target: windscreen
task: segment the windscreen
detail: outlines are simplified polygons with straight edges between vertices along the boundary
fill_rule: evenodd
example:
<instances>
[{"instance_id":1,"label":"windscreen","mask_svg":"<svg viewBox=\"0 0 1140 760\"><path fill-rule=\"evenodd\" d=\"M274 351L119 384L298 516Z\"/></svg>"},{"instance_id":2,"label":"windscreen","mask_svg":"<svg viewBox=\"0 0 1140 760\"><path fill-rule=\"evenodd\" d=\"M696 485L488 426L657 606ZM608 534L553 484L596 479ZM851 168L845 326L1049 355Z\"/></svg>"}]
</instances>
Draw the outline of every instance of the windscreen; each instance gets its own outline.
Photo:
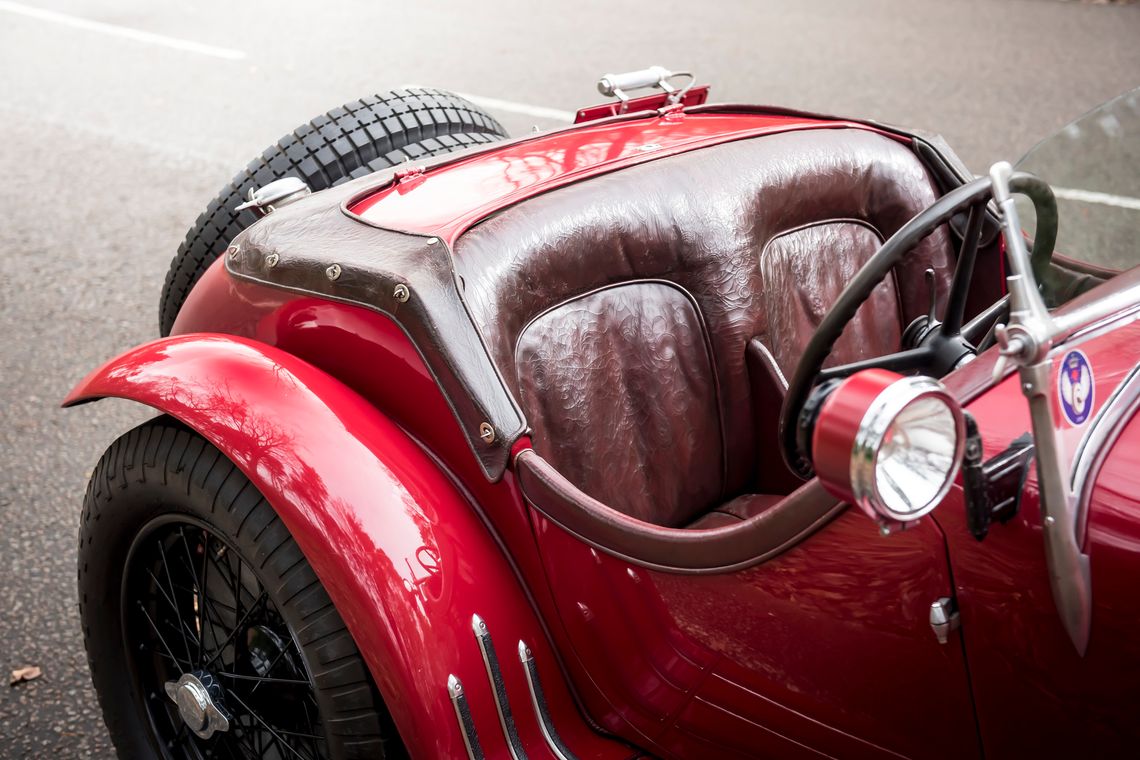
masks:
<instances>
[{"instance_id":1,"label":"windscreen","mask_svg":"<svg viewBox=\"0 0 1140 760\"><path fill-rule=\"evenodd\" d=\"M1018 162L1017 168L1038 175L1053 187L1058 202L1060 217L1056 254L1096 268L1120 272L1140 265L1140 87L1109 101L1079 118L1037 145ZM1019 198L1021 216L1032 234L1033 214L1029 202Z\"/></svg>"}]
</instances>

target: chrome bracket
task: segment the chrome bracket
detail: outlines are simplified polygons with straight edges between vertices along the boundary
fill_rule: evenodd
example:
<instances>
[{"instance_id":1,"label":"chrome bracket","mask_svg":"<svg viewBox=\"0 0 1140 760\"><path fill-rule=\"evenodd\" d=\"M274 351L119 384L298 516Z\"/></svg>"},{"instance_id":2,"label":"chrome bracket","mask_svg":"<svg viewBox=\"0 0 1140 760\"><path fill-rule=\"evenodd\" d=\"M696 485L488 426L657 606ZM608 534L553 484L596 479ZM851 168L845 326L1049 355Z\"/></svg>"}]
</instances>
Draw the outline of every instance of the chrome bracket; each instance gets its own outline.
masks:
<instances>
[{"instance_id":1,"label":"chrome bracket","mask_svg":"<svg viewBox=\"0 0 1140 760\"><path fill-rule=\"evenodd\" d=\"M1087 649L1091 626L1091 582L1088 555L1083 553L1078 535L1078 495L1074 494L1065 478L1066 468L1050 400L1050 384L1053 366L1050 351L1073 331L1069 325L1053 320L1037 288L1018 213L1011 192L1012 167L1005 161L990 168L993 196L1001 213L1001 224L1011 272L1007 279L1010 296L1010 324L994 331L1002 350L1000 366L995 368L995 377L1004 371L1005 360L1018 366L1021 388L1029 403L1035 448L1045 551L1052 593L1063 625L1079 655L1083 656ZM1095 319L1098 314L1088 313L1082 318Z\"/></svg>"},{"instance_id":2,"label":"chrome bracket","mask_svg":"<svg viewBox=\"0 0 1140 760\"><path fill-rule=\"evenodd\" d=\"M307 184L299 178L294 176L286 176L257 188L251 187L248 193L246 202L236 207L236 211L251 209L261 218L279 208L311 194L311 190Z\"/></svg>"}]
</instances>

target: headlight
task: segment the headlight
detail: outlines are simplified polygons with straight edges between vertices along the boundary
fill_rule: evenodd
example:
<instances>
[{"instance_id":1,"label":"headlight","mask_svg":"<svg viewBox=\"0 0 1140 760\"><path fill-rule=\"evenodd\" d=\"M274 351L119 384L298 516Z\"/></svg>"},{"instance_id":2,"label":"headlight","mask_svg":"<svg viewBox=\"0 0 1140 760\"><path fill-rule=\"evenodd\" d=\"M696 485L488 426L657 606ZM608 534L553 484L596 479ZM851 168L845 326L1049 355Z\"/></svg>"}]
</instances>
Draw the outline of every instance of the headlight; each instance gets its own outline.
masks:
<instances>
[{"instance_id":1,"label":"headlight","mask_svg":"<svg viewBox=\"0 0 1140 760\"><path fill-rule=\"evenodd\" d=\"M855 374L836 386L818 390L829 395L819 406L811 437L811 456L820 480L830 492L860 507L869 516L889 522L910 522L928 513L944 498L958 471L964 445L964 423L960 406L938 381L928 377L905 377L883 370L869 370Z\"/></svg>"}]
</instances>

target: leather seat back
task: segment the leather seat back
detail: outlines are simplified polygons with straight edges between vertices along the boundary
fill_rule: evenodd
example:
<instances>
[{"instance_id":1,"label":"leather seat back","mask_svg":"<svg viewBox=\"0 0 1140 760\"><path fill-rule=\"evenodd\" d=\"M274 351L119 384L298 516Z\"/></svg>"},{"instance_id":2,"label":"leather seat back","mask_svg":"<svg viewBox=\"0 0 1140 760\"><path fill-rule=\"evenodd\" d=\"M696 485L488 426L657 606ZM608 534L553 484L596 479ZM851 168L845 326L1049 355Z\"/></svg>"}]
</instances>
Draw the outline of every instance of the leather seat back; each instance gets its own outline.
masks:
<instances>
[{"instance_id":1,"label":"leather seat back","mask_svg":"<svg viewBox=\"0 0 1140 760\"><path fill-rule=\"evenodd\" d=\"M522 202L481 223L460 238L454 252L467 303L493 357L528 417L536 450L581 490L627 514L661 525L682 525L744 489L764 490L765 468L780 466L774 430L756 430L756 410L779 409L781 387L769 393L749 375L746 346L760 344L773 377L789 376L814 327L850 277L890 234L937 197L931 179L912 151L895 140L861 129L829 129L784 133L719 145L602 175ZM847 361L897 350L901 325L927 310L929 299L922 273L928 266L943 274L935 285L944 296L951 252L944 229L928 237L865 304L832 358Z\"/></svg>"}]
</instances>

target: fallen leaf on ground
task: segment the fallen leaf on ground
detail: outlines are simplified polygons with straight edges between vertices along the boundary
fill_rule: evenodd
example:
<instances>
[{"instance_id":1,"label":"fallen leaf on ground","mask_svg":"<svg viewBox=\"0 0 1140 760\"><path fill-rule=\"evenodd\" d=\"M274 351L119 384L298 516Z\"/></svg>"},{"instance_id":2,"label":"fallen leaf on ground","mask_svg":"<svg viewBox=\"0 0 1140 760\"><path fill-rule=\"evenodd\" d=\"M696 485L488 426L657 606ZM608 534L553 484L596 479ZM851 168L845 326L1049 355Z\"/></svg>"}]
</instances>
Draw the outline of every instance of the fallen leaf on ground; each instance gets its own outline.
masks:
<instances>
[{"instance_id":1,"label":"fallen leaf on ground","mask_svg":"<svg viewBox=\"0 0 1140 760\"><path fill-rule=\"evenodd\" d=\"M42 674L41 668L34 666L27 666L11 671L10 684L12 686L39 678Z\"/></svg>"}]
</instances>

